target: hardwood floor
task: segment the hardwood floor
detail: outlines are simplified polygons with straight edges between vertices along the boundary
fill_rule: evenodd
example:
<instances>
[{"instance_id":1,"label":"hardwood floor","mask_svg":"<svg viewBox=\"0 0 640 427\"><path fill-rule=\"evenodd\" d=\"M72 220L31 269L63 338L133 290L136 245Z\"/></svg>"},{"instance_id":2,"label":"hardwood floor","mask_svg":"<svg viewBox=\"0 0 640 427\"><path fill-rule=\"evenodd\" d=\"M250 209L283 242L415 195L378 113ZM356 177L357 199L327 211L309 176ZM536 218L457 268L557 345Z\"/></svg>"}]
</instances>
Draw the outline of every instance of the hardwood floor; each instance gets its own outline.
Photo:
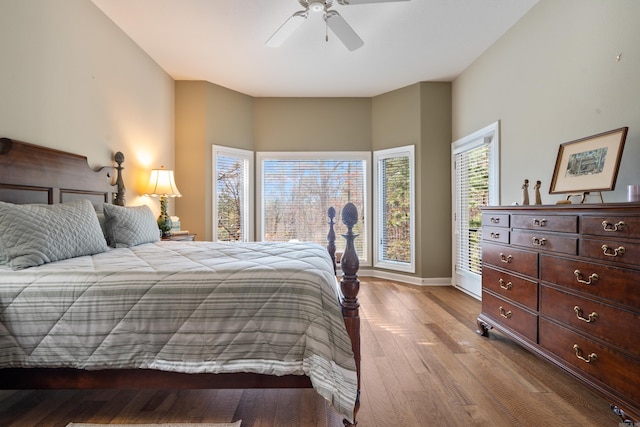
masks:
<instances>
[{"instance_id":1,"label":"hardwood floor","mask_svg":"<svg viewBox=\"0 0 640 427\"><path fill-rule=\"evenodd\" d=\"M451 287L417 287L378 279L362 278L360 295L362 324L362 404L357 418L361 427L429 426L618 426L621 420L613 414L607 402L558 369L521 348L497 332L491 331L489 339L477 336L475 319L480 310L480 302ZM64 426L70 422L117 423L227 422L243 419L242 427L341 426L341 418L312 390L173 390L109 391L0 391L0 426Z\"/></svg>"}]
</instances>

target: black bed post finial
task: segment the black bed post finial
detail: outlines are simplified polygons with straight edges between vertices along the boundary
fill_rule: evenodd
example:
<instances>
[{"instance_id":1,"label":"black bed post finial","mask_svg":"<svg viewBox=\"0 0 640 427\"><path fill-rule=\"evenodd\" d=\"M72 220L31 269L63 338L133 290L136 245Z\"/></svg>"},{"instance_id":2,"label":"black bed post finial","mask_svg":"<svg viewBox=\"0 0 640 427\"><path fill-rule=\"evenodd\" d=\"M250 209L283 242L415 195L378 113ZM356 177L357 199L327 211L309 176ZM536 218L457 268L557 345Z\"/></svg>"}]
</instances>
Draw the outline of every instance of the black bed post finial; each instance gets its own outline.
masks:
<instances>
[{"instance_id":1,"label":"black bed post finial","mask_svg":"<svg viewBox=\"0 0 640 427\"><path fill-rule=\"evenodd\" d=\"M342 221L347 228L347 233L342 235L346 241L346 247L343 255L341 259L341 268L343 272L343 281L345 280L349 282L353 280L359 283L357 279L357 274L359 267L359 258L355 250L354 241L358 235L353 233L353 227L358 221L358 212L356 206L352 203L348 202L344 207L342 211Z\"/></svg>"},{"instance_id":2,"label":"black bed post finial","mask_svg":"<svg viewBox=\"0 0 640 427\"><path fill-rule=\"evenodd\" d=\"M113 204L121 206L125 206L125 194L126 190L122 176L122 170L125 168L121 166L125 159L124 154L119 151L114 154L114 159L118 166L115 168L117 171L116 184L117 188L117 192Z\"/></svg>"},{"instance_id":3,"label":"black bed post finial","mask_svg":"<svg viewBox=\"0 0 640 427\"><path fill-rule=\"evenodd\" d=\"M358 411L360 404L359 400L360 388L360 363L361 359L360 342L360 324L358 295L360 283L358 278L359 258L354 246L354 240L358 235L353 233L353 227L358 221L358 211L355 205L349 202L343 207L342 214L342 221L347 228L347 233L341 235L346 239L346 247L340 262L342 273L342 278L340 282L341 290L344 296L341 302L342 312L347 330L351 338L356 365L358 381L358 395L354 411L354 418ZM345 422L345 425L356 425L349 423Z\"/></svg>"},{"instance_id":4,"label":"black bed post finial","mask_svg":"<svg viewBox=\"0 0 640 427\"><path fill-rule=\"evenodd\" d=\"M336 259L335 252L336 254L336 246L335 242L336 236L334 228L336 211L334 207L330 207L327 212L329 219L329 231L327 235L327 249L332 260L334 269L334 274L338 273L337 272Z\"/></svg>"},{"instance_id":5,"label":"black bed post finial","mask_svg":"<svg viewBox=\"0 0 640 427\"><path fill-rule=\"evenodd\" d=\"M0 155L3 154L8 153L10 149L11 151L13 141L11 139L7 138L0 138Z\"/></svg>"}]
</instances>

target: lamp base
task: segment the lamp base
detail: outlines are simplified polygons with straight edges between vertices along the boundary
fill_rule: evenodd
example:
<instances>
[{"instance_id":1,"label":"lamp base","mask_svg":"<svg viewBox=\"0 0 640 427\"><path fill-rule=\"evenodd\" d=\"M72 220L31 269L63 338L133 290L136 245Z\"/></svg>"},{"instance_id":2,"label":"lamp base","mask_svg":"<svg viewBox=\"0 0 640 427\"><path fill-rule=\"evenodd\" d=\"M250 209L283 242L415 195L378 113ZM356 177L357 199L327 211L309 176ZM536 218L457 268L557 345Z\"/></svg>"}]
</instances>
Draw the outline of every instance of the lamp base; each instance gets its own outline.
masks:
<instances>
[{"instance_id":1,"label":"lamp base","mask_svg":"<svg viewBox=\"0 0 640 427\"><path fill-rule=\"evenodd\" d=\"M165 215L160 215L157 220L158 227L161 233L162 238L163 237L169 237L172 226L172 222L171 218Z\"/></svg>"},{"instance_id":2,"label":"lamp base","mask_svg":"<svg viewBox=\"0 0 640 427\"><path fill-rule=\"evenodd\" d=\"M160 229L162 237L169 237L172 226L172 222L171 218L167 214L167 197L161 197L160 200L161 213L158 218L157 221L158 228Z\"/></svg>"}]
</instances>

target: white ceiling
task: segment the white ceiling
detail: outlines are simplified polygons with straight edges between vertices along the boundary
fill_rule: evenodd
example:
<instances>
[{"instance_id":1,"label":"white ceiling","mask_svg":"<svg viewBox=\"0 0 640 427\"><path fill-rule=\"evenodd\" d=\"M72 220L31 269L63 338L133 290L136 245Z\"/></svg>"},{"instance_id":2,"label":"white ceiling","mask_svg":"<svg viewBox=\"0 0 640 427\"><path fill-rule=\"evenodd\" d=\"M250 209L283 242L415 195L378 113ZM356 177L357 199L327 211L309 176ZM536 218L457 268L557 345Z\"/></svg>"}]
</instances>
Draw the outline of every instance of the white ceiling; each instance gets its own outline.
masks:
<instances>
[{"instance_id":1,"label":"white ceiling","mask_svg":"<svg viewBox=\"0 0 640 427\"><path fill-rule=\"evenodd\" d=\"M91 0L175 80L205 80L251 96L260 97L370 97L423 81L452 81L524 15L539 0L421 0L342 6L335 1L332 9L338 11L364 41L364 46L350 53L329 30L329 41L325 41L325 26L322 14L312 13L282 46L275 48L265 46L265 41L295 12L303 9L296 0Z\"/></svg>"}]
</instances>

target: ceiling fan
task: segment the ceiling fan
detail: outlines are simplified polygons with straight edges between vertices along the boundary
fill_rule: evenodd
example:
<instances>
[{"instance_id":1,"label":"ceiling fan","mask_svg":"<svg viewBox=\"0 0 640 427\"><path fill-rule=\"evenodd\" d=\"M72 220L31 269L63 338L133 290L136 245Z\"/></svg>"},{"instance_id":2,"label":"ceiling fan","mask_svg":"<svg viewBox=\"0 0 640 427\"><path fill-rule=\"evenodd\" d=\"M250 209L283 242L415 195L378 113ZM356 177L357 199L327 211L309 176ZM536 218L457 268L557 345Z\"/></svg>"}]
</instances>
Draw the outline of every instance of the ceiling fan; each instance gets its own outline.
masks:
<instances>
[{"instance_id":1,"label":"ceiling fan","mask_svg":"<svg viewBox=\"0 0 640 427\"><path fill-rule=\"evenodd\" d=\"M306 20L310 13L322 13L327 27L338 37L348 50L352 51L357 49L364 45L363 41L353 29L337 11L329 9L333 6L334 0L297 0L305 9L295 13L285 21L267 41L266 45L270 47L278 47L297 29L302 22ZM350 5L404 1L409 0L336 0L342 6Z\"/></svg>"}]
</instances>

